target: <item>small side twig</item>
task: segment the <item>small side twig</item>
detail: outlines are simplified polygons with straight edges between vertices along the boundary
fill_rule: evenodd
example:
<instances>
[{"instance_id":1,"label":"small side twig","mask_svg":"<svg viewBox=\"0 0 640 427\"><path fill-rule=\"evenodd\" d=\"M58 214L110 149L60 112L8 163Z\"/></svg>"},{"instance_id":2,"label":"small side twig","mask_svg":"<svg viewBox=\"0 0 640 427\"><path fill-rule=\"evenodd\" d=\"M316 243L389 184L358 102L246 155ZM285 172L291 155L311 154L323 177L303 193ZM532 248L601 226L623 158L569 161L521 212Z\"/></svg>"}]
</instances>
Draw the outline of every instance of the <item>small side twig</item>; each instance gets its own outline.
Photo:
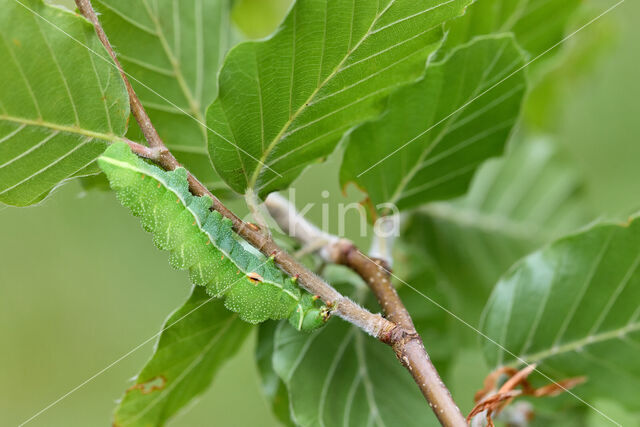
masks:
<instances>
[{"instance_id":1,"label":"small side twig","mask_svg":"<svg viewBox=\"0 0 640 427\"><path fill-rule=\"evenodd\" d=\"M279 226L283 232L299 241L303 246L303 248L314 248L325 262L337 262L336 257L339 253L334 251L338 250L339 238L323 231L310 222L306 220L286 198L277 193L272 193L265 199L265 206L273 219ZM324 242L320 246L318 242Z\"/></svg>"},{"instance_id":2,"label":"small side twig","mask_svg":"<svg viewBox=\"0 0 640 427\"><path fill-rule=\"evenodd\" d=\"M326 261L344 265L352 269L362 277L375 294L388 319L401 326L409 332L415 332L415 328L409 314L404 306L390 280L390 272L389 261L385 259L371 258L363 254L350 240L337 237L321 230L298 213L295 207L286 199L277 193L273 193L267 197L265 204L270 214L283 231L305 245L312 245L318 241L326 242L324 246L318 249L319 255Z\"/></svg>"},{"instance_id":3,"label":"small side twig","mask_svg":"<svg viewBox=\"0 0 640 427\"><path fill-rule=\"evenodd\" d=\"M392 252L397 235L396 231L399 229L401 216L397 213L396 215L386 216L378 218L374 227L374 237L369 252L369 257L376 259L382 259L391 269L393 261L393 256Z\"/></svg>"},{"instance_id":4,"label":"small side twig","mask_svg":"<svg viewBox=\"0 0 640 427\"><path fill-rule=\"evenodd\" d=\"M130 140L123 138L124 140L129 146L134 153L141 157L152 160L156 159L158 156L158 150L154 149Z\"/></svg>"},{"instance_id":5,"label":"small side twig","mask_svg":"<svg viewBox=\"0 0 640 427\"><path fill-rule=\"evenodd\" d=\"M245 202L250 211L254 221L255 221L264 235L270 237L270 231L261 206L258 196L253 189L249 188L245 194Z\"/></svg>"},{"instance_id":6,"label":"small side twig","mask_svg":"<svg viewBox=\"0 0 640 427\"><path fill-rule=\"evenodd\" d=\"M412 319L391 282L391 271L387 260L371 258L361 252L351 241L334 236L321 230L307 220L283 197L274 193L266 199L265 204L274 219L284 231L307 246L321 239L328 243L318 252L324 260L344 265L358 273L368 285L375 295L387 318L398 326L392 332L391 345L398 358L411 374L443 426L459 426L466 425L464 418L427 354L420 336L415 329Z\"/></svg>"}]
</instances>

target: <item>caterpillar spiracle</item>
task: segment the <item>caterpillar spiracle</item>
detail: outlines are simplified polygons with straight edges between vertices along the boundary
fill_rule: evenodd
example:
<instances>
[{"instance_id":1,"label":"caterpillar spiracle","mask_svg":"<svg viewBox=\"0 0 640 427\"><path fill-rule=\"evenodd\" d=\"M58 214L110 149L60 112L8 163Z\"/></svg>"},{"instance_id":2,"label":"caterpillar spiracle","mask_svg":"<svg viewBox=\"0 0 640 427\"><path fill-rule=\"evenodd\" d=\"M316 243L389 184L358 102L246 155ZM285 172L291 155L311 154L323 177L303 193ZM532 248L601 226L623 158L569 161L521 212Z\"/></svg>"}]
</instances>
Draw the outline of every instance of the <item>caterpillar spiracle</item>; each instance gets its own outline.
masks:
<instances>
[{"instance_id":1,"label":"caterpillar spiracle","mask_svg":"<svg viewBox=\"0 0 640 427\"><path fill-rule=\"evenodd\" d=\"M275 265L273 257L266 257L242 240L233 232L231 221L216 211L211 211L212 201L209 197L197 197L189 193L186 170L182 167L168 173L142 160L132 152L127 144L118 143L110 146L98 160L99 165L106 175L119 200L140 218L144 229L152 233L154 242L158 248L170 251L170 263L174 268L188 270L190 279L195 285L204 286L211 296L223 297L227 308L237 313L241 319L251 323L259 323L269 319L287 319L298 330L310 331L322 326L330 316L330 310L305 291L297 286L296 279L286 275Z\"/></svg>"}]
</instances>

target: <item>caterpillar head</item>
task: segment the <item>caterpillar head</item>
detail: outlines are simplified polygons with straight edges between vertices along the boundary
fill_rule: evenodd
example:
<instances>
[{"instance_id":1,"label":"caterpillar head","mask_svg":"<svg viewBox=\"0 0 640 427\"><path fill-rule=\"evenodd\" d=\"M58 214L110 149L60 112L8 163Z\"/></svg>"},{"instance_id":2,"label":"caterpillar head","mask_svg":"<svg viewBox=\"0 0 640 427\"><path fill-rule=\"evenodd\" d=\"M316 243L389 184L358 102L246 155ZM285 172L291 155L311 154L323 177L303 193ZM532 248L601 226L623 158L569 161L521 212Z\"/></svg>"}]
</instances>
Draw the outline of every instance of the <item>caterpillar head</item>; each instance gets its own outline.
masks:
<instances>
[{"instance_id":1,"label":"caterpillar head","mask_svg":"<svg viewBox=\"0 0 640 427\"><path fill-rule=\"evenodd\" d=\"M321 327L328 321L331 315L331 310L328 306L324 306L320 308L315 308L310 310L305 313L303 321L301 330L306 331L312 331Z\"/></svg>"},{"instance_id":2,"label":"caterpillar head","mask_svg":"<svg viewBox=\"0 0 640 427\"><path fill-rule=\"evenodd\" d=\"M313 331L323 326L329 320L331 313L331 308L322 304L321 300L308 294L304 294L296 310L290 318L290 321L296 329L308 332Z\"/></svg>"}]
</instances>

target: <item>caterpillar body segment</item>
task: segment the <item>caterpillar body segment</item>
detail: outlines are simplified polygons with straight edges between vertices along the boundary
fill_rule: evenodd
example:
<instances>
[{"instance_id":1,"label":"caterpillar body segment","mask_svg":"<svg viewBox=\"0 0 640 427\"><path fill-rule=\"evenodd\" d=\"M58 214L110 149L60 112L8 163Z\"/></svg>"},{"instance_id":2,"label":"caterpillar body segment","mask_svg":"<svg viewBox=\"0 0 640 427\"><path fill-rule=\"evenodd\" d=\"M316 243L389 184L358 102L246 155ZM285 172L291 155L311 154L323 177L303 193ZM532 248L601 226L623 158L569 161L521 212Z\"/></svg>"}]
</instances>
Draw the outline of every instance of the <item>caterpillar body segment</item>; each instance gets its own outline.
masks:
<instances>
[{"instance_id":1,"label":"caterpillar body segment","mask_svg":"<svg viewBox=\"0 0 640 427\"><path fill-rule=\"evenodd\" d=\"M329 310L319 305L315 299L296 285L296 280L285 275L275 264L272 258L265 257L241 241L233 231L231 221L216 211L211 211L212 202L209 197L196 197L189 193L186 170L182 168L167 172L138 158L125 143L111 145L98 160L119 200L136 216L140 217L143 228L153 234L153 241L157 247L170 252L170 264L177 269L188 270L190 279L195 285L204 286L211 296L224 298L226 307L235 312L244 320L251 323L259 323L269 319L288 319L293 326L300 330L313 330L323 325L328 318Z\"/></svg>"}]
</instances>

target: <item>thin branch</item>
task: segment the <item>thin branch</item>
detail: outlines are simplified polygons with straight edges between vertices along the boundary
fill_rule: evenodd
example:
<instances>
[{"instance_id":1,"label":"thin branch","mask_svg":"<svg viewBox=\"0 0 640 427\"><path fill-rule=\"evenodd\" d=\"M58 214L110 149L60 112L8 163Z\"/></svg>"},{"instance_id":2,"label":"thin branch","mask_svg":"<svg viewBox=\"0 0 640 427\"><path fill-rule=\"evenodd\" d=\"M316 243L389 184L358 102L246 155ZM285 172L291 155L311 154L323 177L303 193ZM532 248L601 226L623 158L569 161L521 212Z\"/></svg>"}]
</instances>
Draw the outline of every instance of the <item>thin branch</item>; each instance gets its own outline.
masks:
<instances>
[{"instance_id":1,"label":"thin branch","mask_svg":"<svg viewBox=\"0 0 640 427\"><path fill-rule=\"evenodd\" d=\"M410 316L391 282L389 262L381 259L372 259L361 252L351 241L331 235L319 229L301 216L287 200L278 194L271 194L264 203L274 219L284 231L307 246L321 240L328 242L319 252L324 260L347 266L359 274L373 291L388 319L399 326L392 331L390 343L398 358L411 374L443 426L459 426L466 425L464 418L427 354L421 338L417 332ZM385 253L389 255L387 247Z\"/></svg>"},{"instance_id":2,"label":"thin branch","mask_svg":"<svg viewBox=\"0 0 640 427\"><path fill-rule=\"evenodd\" d=\"M306 253L308 248L315 248L314 252L318 252L322 259L328 262L335 262L339 251L339 238L323 231L310 222L306 220L286 198L277 193L271 193L265 201L265 206L271 216L285 233L301 242Z\"/></svg>"},{"instance_id":3,"label":"thin branch","mask_svg":"<svg viewBox=\"0 0 640 427\"><path fill-rule=\"evenodd\" d=\"M167 150L153 125L140 100L133 89L114 51L109 42L105 32L101 26L94 10L91 4L90 0L74 0L79 10L94 26L97 35L100 40L113 60L121 75L125 84L130 99L131 111L139 125L146 139L151 147L158 147Z\"/></svg>"},{"instance_id":4,"label":"thin branch","mask_svg":"<svg viewBox=\"0 0 640 427\"><path fill-rule=\"evenodd\" d=\"M311 246L320 241L326 242L324 246L318 249L318 253L325 261L345 265L358 273L366 282L373 291L377 298L388 319L410 332L416 331L409 315L390 282L389 265L389 259L372 259L360 252L356 246L349 240L337 237L321 230L298 213L295 207L282 196L276 193L272 193L267 197L265 204L272 217L285 233L295 238L305 246Z\"/></svg>"}]
</instances>

